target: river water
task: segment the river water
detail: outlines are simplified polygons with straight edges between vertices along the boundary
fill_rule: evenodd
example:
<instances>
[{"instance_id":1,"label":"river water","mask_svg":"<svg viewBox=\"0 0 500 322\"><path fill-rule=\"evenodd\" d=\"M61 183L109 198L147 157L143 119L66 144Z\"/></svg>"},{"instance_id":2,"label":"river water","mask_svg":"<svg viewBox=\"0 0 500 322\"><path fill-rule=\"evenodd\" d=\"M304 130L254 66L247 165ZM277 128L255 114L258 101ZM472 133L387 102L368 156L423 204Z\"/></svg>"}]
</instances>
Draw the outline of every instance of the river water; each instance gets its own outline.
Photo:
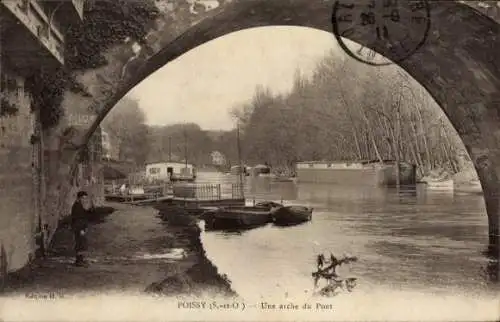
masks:
<instances>
[{"instance_id":1,"label":"river water","mask_svg":"<svg viewBox=\"0 0 500 322\"><path fill-rule=\"evenodd\" d=\"M301 204L314 207L313 221L293 227L276 227L271 224L263 227L238 233L220 232L204 232L201 237L208 256L223 274L227 275L237 293L247 299L309 297L313 289L311 274L316 268L315 259L318 254L333 254L340 258L343 254L358 256L359 261L340 268L339 273L345 276L358 277L358 284L354 292L376 292L382 290L428 294L465 294L469 296L479 296L495 294L498 289L487 269L492 269L491 262L485 254L488 245L487 220L483 196L475 194L455 194L448 192L431 192L420 186L399 190L382 188L309 184L298 184L291 182L274 182L269 178L246 178L245 183L245 194L250 203L263 199L281 201L286 205ZM214 173L199 173L199 182L236 182L234 176Z\"/></svg>"}]
</instances>

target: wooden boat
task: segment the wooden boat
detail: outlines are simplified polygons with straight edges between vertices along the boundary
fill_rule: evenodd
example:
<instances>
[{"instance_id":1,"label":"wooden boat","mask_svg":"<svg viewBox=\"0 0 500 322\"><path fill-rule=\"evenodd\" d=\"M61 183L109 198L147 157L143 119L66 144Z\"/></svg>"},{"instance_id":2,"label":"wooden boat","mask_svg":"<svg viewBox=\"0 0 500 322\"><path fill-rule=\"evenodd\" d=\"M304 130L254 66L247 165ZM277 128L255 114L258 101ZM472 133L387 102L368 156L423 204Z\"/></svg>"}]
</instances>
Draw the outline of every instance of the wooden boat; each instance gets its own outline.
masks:
<instances>
[{"instance_id":1,"label":"wooden boat","mask_svg":"<svg viewBox=\"0 0 500 322\"><path fill-rule=\"evenodd\" d=\"M252 170L253 176L263 176L261 177L271 176L271 169L269 166L260 164L253 167Z\"/></svg>"},{"instance_id":2,"label":"wooden boat","mask_svg":"<svg viewBox=\"0 0 500 322\"><path fill-rule=\"evenodd\" d=\"M434 190L454 190L454 181L451 179L447 180L437 181L430 180L426 181L426 185L427 189Z\"/></svg>"},{"instance_id":3,"label":"wooden boat","mask_svg":"<svg viewBox=\"0 0 500 322\"><path fill-rule=\"evenodd\" d=\"M312 214L313 208L302 206L285 206L278 208L272 212L273 220L274 224L280 226L293 225L312 220Z\"/></svg>"},{"instance_id":4,"label":"wooden boat","mask_svg":"<svg viewBox=\"0 0 500 322\"><path fill-rule=\"evenodd\" d=\"M272 222L271 208L260 206L251 207L245 206L238 207L225 207L212 210L208 210L199 217L205 221L205 229L209 230L224 229L239 229L250 228L264 225L268 223Z\"/></svg>"},{"instance_id":5,"label":"wooden boat","mask_svg":"<svg viewBox=\"0 0 500 322\"><path fill-rule=\"evenodd\" d=\"M268 209L272 211L275 209L273 208L280 208L284 206L283 204L278 203L271 201L262 201L264 202L260 202L256 204L255 203L255 207L264 208Z\"/></svg>"}]
</instances>

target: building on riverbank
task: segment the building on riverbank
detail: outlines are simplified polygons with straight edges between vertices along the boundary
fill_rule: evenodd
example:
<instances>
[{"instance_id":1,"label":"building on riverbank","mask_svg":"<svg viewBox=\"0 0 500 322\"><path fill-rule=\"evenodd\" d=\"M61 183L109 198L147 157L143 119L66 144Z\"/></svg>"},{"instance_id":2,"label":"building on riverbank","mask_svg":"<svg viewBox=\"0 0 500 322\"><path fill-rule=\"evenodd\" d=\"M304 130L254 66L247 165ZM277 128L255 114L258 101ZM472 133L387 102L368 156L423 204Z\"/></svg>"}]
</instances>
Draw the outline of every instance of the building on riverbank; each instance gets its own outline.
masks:
<instances>
[{"instance_id":1,"label":"building on riverbank","mask_svg":"<svg viewBox=\"0 0 500 322\"><path fill-rule=\"evenodd\" d=\"M214 151L210 153L210 154L212 165L219 166L223 166L226 164L226 160L225 156L220 152L218 151Z\"/></svg>"},{"instance_id":2,"label":"building on riverbank","mask_svg":"<svg viewBox=\"0 0 500 322\"><path fill-rule=\"evenodd\" d=\"M196 168L191 164L184 162L156 162L146 164L146 168L145 179L150 182L164 182L187 181L194 181L196 178Z\"/></svg>"},{"instance_id":3,"label":"building on riverbank","mask_svg":"<svg viewBox=\"0 0 500 322\"><path fill-rule=\"evenodd\" d=\"M372 160L368 161L345 162L331 161L320 161L298 162L296 165L297 181L307 183L325 183L330 184L355 185L392 186L396 184L396 174L397 176L396 162L391 160L385 160L382 163L377 160ZM411 185L416 183L416 166L405 162L400 162L399 168L400 172L400 185Z\"/></svg>"},{"instance_id":4,"label":"building on riverbank","mask_svg":"<svg viewBox=\"0 0 500 322\"><path fill-rule=\"evenodd\" d=\"M44 130L41 126L40 113L32 112L32 103L25 81L36 71L42 68L48 72L64 65L65 32L73 24L81 22L83 18L83 1L79 0L66 1L0 0L0 18L2 22L0 28L0 154L3 160L0 164L0 239L0 285L9 273L20 271L34 258L37 249L45 245L47 239L39 238L57 219L54 213L46 210L59 199L52 200L52 190L47 189L49 173L60 171L47 166L51 156L43 142Z\"/></svg>"}]
</instances>

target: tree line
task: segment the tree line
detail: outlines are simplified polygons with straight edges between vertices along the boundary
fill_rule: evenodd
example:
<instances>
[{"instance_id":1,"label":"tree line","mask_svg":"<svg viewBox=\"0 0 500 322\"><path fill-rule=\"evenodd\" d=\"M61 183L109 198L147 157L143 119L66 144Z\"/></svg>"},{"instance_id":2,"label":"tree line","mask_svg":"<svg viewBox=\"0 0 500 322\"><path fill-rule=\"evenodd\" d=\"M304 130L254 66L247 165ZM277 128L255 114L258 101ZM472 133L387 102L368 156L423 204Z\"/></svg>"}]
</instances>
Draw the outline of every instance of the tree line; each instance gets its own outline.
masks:
<instances>
[{"instance_id":1,"label":"tree line","mask_svg":"<svg viewBox=\"0 0 500 322\"><path fill-rule=\"evenodd\" d=\"M307 77L297 72L290 92L286 94L275 94L268 88L258 86L251 100L235 108L230 112L239 125L242 161L250 165L266 163L275 168L291 171L297 161L346 160L399 160L416 164L420 175L426 175L434 170L445 171L451 174L462 171L467 154L458 135L439 107L425 90L397 66L380 68L368 67L350 59L344 59L332 52L319 62L311 76ZM142 167L146 162L167 161L182 161L187 156L188 161L199 166L211 164L210 152L219 150L226 158L229 166L238 162L237 138L236 128L230 131L205 131L195 123L160 126L146 126L144 113L133 99L125 96L103 121L103 129L109 134L118 159L131 161Z\"/></svg>"},{"instance_id":2,"label":"tree line","mask_svg":"<svg viewBox=\"0 0 500 322\"><path fill-rule=\"evenodd\" d=\"M274 94L269 88L258 87L251 101L235 108L232 112L241 125L245 160L251 163L267 162L275 167L289 169L298 161L345 160L399 160L416 164L420 175L427 175L433 170L444 170L450 173L457 173L464 166L463 157L468 158L464 147L456 132L439 107L425 90L398 67L372 68L350 59L343 59L332 52L320 62L310 78L297 71L292 89L289 94Z\"/></svg>"},{"instance_id":3,"label":"tree line","mask_svg":"<svg viewBox=\"0 0 500 322\"><path fill-rule=\"evenodd\" d=\"M167 125L163 126L146 125L146 117L138 102L130 97L124 97L110 112L103 121L102 128L109 136L111 145L111 158L119 160L133 162L137 167L141 167L148 162L169 161L183 161L187 156L188 162L200 165L210 165L212 162L210 154L214 151L219 151L228 158L229 163L235 163L238 158L236 131L211 131L203 130L198 124L192 123Z\"/></svg>"}]
</instances>

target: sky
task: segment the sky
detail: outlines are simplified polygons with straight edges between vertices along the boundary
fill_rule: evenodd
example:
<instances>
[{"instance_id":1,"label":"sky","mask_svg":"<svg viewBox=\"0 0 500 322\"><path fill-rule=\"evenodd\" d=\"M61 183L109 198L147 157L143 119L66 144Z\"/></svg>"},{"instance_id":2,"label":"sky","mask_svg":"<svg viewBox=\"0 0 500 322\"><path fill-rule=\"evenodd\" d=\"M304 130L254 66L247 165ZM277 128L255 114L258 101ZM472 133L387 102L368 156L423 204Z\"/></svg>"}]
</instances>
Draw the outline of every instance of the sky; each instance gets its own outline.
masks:
<instances>
[{"instance_id":1,"label":"sky","mask_svg":"<svg viewBox=\"0 0 500 322\"><path fill-rule=\"evenodd\" d=\"M310 75L317 63L326 55L337 47L335 38L331 33L300 27L261 27L233 33L209 42L190 51L171 62L151 75L131 90L127 96L138 100L146 115L147 123L151 125L164 125L177 123L192 122L199 124L204 130L227 130L233 128L235 124L229 113L233 107L240 106L251 98L258 84L267 87L276 93L285 93L290 91L296 71L300 69L303 74Z\"/></svg>"}]
</instances>

